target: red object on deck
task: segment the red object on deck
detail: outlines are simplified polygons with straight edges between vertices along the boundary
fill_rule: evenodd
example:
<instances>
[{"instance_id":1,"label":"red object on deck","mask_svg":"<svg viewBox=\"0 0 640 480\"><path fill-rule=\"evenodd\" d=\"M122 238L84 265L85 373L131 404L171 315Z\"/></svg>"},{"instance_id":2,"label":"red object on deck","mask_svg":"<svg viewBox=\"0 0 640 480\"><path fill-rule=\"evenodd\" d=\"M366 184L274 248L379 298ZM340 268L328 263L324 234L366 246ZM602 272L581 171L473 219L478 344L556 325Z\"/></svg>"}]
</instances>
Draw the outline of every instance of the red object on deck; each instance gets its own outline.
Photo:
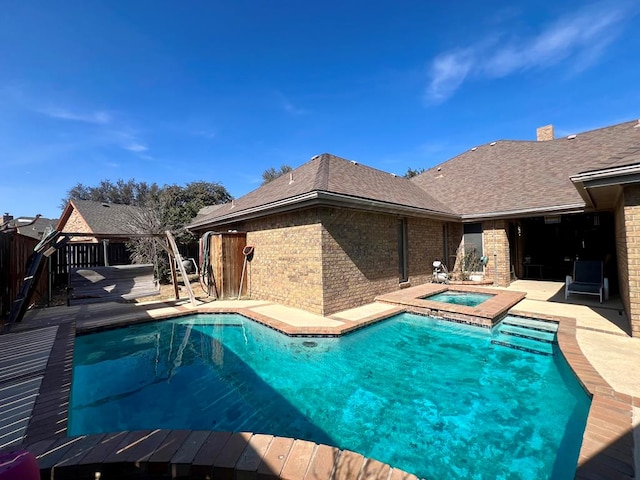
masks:
<instances>
[{"instance_id":1,"label":"red object on deck","mask_svg":"<svg viewBox=\"0 0 640 480\"><path fill-rule=\"evenodd\" d=\"M0 454L0 480L40 480L40 470L35 456L26 450L17 450Z\"/></svg>"}]
</instances>

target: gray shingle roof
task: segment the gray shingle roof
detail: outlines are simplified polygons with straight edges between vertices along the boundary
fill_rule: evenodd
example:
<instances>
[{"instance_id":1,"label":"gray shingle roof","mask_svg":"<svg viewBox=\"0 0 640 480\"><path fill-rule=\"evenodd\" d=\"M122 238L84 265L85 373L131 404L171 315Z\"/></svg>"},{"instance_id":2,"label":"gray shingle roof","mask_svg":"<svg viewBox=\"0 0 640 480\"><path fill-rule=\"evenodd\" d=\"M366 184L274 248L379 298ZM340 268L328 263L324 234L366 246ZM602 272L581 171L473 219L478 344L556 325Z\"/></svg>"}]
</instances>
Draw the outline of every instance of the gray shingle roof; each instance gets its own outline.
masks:
<instances>
[{"instance_id":1,"label":"gray shingle roof","mask_svg":"<svg viewBox=\"0 0 640 480\"><path fill-rule=\"evenodd\" d=\"M424 189L463 216L478 216L523 211L553 211L559 207L584 206L584 202L569 177L583 172L639 163L640 130L637 120L578 134L573 138L565 137L543 142L535 141L497 141L467 151L413 178L412 182Z\"/></svg>"},{"instance_id":2,"label":"gray shingle roof","mask_svg":"<svg viewBox=\"0 0 640 480\"><path fill-rule=\"evenodd\" d=\"M7 226L8 228L15 227L19 234L39 240L41 240L45 232L55 229L57 223L57 219L51 219L40 217L36 219L33 217L20 217L10 221Z\"/></svg>"},{"instance_id":3,"label":"gray shingle roof","mask_svg":"<svg viewBox=\"0 0 640 480\"><path fill-rule=\"evenodd\" d=\"M113 235L130 234L135 232L135 228L132 224L132 218L140 214L143 209L135 206L100 202L84 200L70 200L78 213L82 216L89 227L94 234Z\"/></svg>"},{"instance_id":4,"label":"gray shingle roof","mask_svg":"<svg viewBox=\"0 0 640 480\"><path fill-rule=\"evenodd\" d=\"M400 177L326 153L314 157L307 163L243 196L206 214L201 211L196 220L191 223L190 228L233 219L257 210L266 214L269 210L285 202L298 203L315 193L328 194L332 200L354 205L363 201L374 201L383 208L410 209L416 214L443 216L450 217L452 213L449 208L407 179Z\"/></svg>"},{"instance_id":5,"label":"gray shingle roof","mask_svg":"<svg viewBox=\"0 0 640 480\"><path fill-rule=\"evenodd\" d=\"M586 204L569 177L580 173L640 163L640 124L637 120L548 141L515 141L503 140L473 148L409 180L328 154L319 155L298 168L230 203L208 210L203 209L189 227L199 227L230 222L246 216L267 214L282 205L301 206L312 198L319 202L338 201L357 207L369 202L373 208L444 218L465 218L514 215L528 212L535 214L583 209Z\"/></svg>"}]
</instances>

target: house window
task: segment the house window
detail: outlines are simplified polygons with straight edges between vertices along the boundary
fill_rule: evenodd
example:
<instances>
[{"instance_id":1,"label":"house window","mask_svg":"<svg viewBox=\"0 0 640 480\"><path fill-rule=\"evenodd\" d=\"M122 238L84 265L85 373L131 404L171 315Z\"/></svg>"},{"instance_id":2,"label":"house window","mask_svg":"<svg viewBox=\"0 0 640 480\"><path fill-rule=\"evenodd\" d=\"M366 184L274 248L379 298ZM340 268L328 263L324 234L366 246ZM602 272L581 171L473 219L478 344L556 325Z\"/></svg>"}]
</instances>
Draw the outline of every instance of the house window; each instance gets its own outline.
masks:
<instances>
[{"instance_id":1,"label":"house window","mask_svg":"<svg viewBox=\"0 0 640 480\"><path fill-rule=\"evenodd\" d=\"M484 256L483 250L482 227L482 223L471 223L469 224L464 224L463 245L464 243L464 261L466 270L477 271L481 271L482 267L479 260Z\"/></svg>"},{"instance_id":2,"label":"house window","mask_svg":"<svg viewBox=\"0 0 640 480\"><path fill-rule=\"evenodd\" d=\"M398 247L399 269L399 281L404 282L408 281L408 257L407 250L408 252L407 233L407 223L406 219L399 219L398 224Z\"/></svg>"}]
</instances>

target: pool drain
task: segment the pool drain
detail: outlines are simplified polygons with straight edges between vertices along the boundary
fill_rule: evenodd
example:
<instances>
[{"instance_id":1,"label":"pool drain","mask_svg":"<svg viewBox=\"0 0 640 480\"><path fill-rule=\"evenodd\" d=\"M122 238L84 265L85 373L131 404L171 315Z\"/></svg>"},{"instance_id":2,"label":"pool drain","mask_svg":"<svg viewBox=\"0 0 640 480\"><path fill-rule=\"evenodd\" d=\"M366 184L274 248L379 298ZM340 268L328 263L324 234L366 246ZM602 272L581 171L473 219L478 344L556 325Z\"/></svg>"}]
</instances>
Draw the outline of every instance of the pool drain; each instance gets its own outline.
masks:
<instances>
[{"instance_id":1,"label":"pool drain","mask_svg":"<svg viewBox=\"0 0 640 480\"><path fill-rule=\"evenodd\" d=\"M315 347L317 346L317 342L311 341L304 341L303 344L303 346L308 347Z\"/></svg>"}]
</instances>

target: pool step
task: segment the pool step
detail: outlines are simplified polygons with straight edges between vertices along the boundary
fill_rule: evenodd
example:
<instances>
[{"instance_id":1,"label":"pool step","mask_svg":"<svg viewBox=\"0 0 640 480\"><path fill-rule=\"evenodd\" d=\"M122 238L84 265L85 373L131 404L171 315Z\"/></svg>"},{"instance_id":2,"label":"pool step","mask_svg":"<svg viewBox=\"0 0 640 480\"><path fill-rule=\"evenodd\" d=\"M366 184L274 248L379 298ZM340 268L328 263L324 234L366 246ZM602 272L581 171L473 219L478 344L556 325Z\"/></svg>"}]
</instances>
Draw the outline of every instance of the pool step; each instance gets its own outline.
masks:
<instances>
[{"instance_id":1,"label":"pool step","mask_svg":"<svg viewBox=\"0 0 640 480\"><path fill-rule=\"evenodd\" d=\"M555 339L555 332L545 331L523 327L510 325L511 324L504 324L499 327L498 331L502 334L517 337L528 339L545 343L554 343Z\"/></svg>"},{"instance_id":2,"label":"pool step","mask_svg":"<svg viewBox=\"0 0 640 480\"><path fill-rule=\"evenodd\" d=\"M554 344L511 335L498 332L491 341L492 344L506 347L541 355L553 355L553 345Z\"/></svg>"},{"instance_id":3,"label":"pool step","mask_svg":"<svg viewBox=\"0 0 640 480\"><path fill-rule=\"evenodd\" d=\"M556 343L556 335L558 324L555 322L531 318L519 317L509 315L503 319L494 331L492 342L494 344L542 355L553 355L553 344Z\"/></svg>"},{"instance_id":4,"label":"pool step","mask_svg":"<svg viewBox=\"0 0 640 480\"><path fill-rule=\"evenodd\" d=\"M553 321L513 316L509 315L502 320L501 325L507 325L519 327L539 331L556 333L558 328L558 323Z\"/></svg>"}]
</instances>

